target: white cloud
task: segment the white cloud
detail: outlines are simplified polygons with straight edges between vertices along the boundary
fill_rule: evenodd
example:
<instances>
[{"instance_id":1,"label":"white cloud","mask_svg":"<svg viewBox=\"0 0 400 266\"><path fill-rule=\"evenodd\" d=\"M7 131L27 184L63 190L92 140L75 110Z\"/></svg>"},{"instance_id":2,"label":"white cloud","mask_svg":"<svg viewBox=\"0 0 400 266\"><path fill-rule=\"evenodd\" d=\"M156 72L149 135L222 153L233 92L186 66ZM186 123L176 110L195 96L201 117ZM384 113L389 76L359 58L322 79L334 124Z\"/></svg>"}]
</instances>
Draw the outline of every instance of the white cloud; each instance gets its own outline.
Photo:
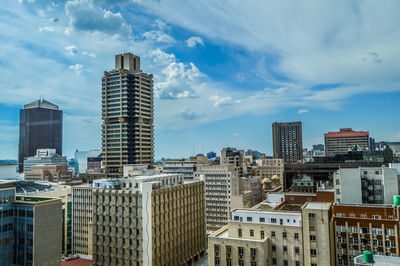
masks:
<instances>
[{"instance_id":1,"label":"white cloud","mask_svg":"<svg viewBox=\"0 0 400 266\"><path fill-rule=\"evenodd\" d=\"M233 100L231 96L227 96L223 97L218 95L213 95L209 97L209 100L213 102L214 107L225 106L235 104L235 103L238 104L242 101L238 100Z\"/></svg>"},{"instance_id":2,"label":"white cloud","mask_svg":"<svg viewBox=\"0 0 400 266\"><path fill-rule=\"evenodd\" d=\"M157 63L161 65L167 65L171 63L176 61L176 58L174 54L167 53L162 50L159 48L157 48L157 49L151 52L150 56L152 60L153 63Z\"/></svg>"},{"instance_id":3,"label":"white cloud","mask_svg":"<svg viewBox=\"0 0 400 266\"><path fill-rule=\"evenodd\" d=\"M188 108L184 107L180 112L179 115L182 119L187 120L193 120L198 119L202 117L202 113L201 112L197 112Z\"/></svg>"},{"instance_id":4,"label":"white cloud","mask_svg":"<svg viewBox=\"0 0 400 266\"><path fill-rule=\"evenodd\" d=\"M176 41L174 38L164 32L160 31L153 30L148 32L143 33L144 38L155 41L165 43L175 43Z\"/></svg>"},{"instance_id":5,"label":"white cloud","mask_svg":"<svg viewBox=\"0 0 400 266\"><path fill-rule=\"evenodd\" d=\"M74 64L76 65L72 65L68 66L68 68L74 70L76 73L77 74L79 75L81 73L82 69L83 66L80 64Z\"/></svg>"},{"instance_id":6,"label":"white cloud","mask_svg":"<svg viewBox=\"0 0 400 266\"><path fill-rule=\"evenodd\" d=\"M95 55L97 54L93 53L90 52L84 51L80 54L84 55L94 58L97 56Z\"/></svg>"},{"instance_id":7,"label":"white cloud","mask_svg":"<svg viewBox=\"0 0 400 266\"><path fill-rule=\"evenodd\" d=\"M203 47L204 43L203 41L200 37L196 36L193 36L186 40L187 46L192 48L196 46L198 44L202 45Z\"/></svg>"},{"instance_id":8,"label":"white cloud","mask_svg":"<svg viewBox=\"0 0 400 266\"><path fill-rule=\"evenodd\" d=\"M55 28L52 26L46 26L42 27L39 27L39 31L42 32L51 32L55 31Z\"/></svg>"},{"instance_id":9,"label":"white cloud","mask_svg":"<svg viewBox=\"0 0 400 266\"><path fill-rule=\"evenodd\" d=\"M71 46L66 46L65 49L66 50L68 55L73 55L77 54L78 49L77 48L75 45L69 45Z\"/></svg>"},{"instance_id":10,"label":"white cloud","mask_svg":"<svg viewBox=\"0 0 400 266\"><path fill-rule=\"evenodd\" d=\"M69 0L65 6L66 14L69 19L69 27L66 32L69 33L73 30L81 31L94 32L99 32L111 35L117 35L125 38L130 37L131 33L131 26L127 24L120 13L114 13L108 10L102 8L93 4L93 2L89 0Z\"/></svg>"},{"instance_id":11,"label":"white cloud","mask_svg":"<svg viewBox=\"0 0 400 266\"><path fill-rule=\"evenodd\" d=\"M310 111L306 109L299 109L298 111L298 115L299 114L305 113Z\"/></svg>"}]
</instances>

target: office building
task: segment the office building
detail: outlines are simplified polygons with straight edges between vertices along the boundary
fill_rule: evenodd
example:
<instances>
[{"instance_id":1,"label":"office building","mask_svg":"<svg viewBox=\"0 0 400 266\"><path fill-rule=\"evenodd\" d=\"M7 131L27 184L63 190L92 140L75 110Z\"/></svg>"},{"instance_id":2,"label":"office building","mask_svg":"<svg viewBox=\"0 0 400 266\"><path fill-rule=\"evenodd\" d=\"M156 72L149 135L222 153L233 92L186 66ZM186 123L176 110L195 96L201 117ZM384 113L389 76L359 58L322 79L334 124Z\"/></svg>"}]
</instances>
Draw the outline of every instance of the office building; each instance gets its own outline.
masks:
<instances>
[{"instance_id":1,"label":"office building","mask_svg":"<svg viewBox=\"0 0 400 266\"><path fill-rule=\"evenodd\" d=\"M272 124L273 151L274 158L277 159L279 158L284 159L285 162L297 162L302 161L303 157L302 131L302 122L276 122Z\"/></svg>"},{"instance_id":2,"label":"office building","mask_svg":"<svg viewBox=\"0 0 400 266\"><path fill-rule=\"evenodd\" d=\"M93 200L92 185L80 185L78 186L73 186L72 189L72 253L75 254L92 255L93 239L92 223L93 217Z\"/></svg>"},{"instance_id":3,"label":"office building","mask_svg":"<svg viewBox=\"0 0 400 266\"><path fill-rule=\"evenodd\" d=\"M232 211L230 220L228 225L211 234L208 239L208 246L209 250L208 263L210 266L219 265L250 265L254 266L261 265L291 265L295 266L304 265L331 265L332 249L330 248L329 233L330 229L329 224L329 215L330 203L310 203L305 204L300 211L265 211L258 209L236 209Z\"/></svg>"},{"instance_id":4,"label":"office building","mask_svg":"<svg viewBox=\"0 0 400 266\"><path fill-rule=\"evenodd\" d=\"M234 148L226 147L228 148L224 148L221 150L220 163L222 165L232 165L237 172L239 176L243 176L247 174L247 169L245 159L245 155L244 150L238 150Z\"/></svg>"},{"instance_id":5,"label":"office building","mask_svg":"<svg viewBox=\"0 0 400 266\"><path fill-rule=\"evenodd\" d=\"M5 182L0 181L0 222L2 231L0 235L0 265L60 265L61 261L62 243L61 239L62 235L62 205L60 199L47 198L43 197L21 196L16 196L16 189L13 182Z\"/></svg>"},{"instance_id":6,"label":"office building","mask_svg":"<svg viewBox=\"0 0 400 266\"><path fill-rule=\"evenodd\" d=\"M102 147L103 163L107 177L121 177L123 172L123 165L128 164L140 164L153 165L154 149L153 110L153 85L152 74L143 73L140 67L140 57L129 53L116 55L115 60L115 70L109 71L105 71L102 80L102 117L103 121L102 132Z\"/></svg>"},{"instance_id":7,"label":"office building","mask_svg":"<svg viewBox=\"0 0 400 266\"><path fill-rule=\"evenodd\" d=\"M335 195L335 201L343 203L349 203L360 204L364 203L375 204L393 204L393 195L399 194L399 183L397 173L397 169L382 166L380 167L370 167L348 168L341 168L333 174L333 179Z\"/></svg>"},{"instance_id":8,"label":"office building","mask_svg":"<svg viewBox=\"0 0 400 266\"><path fill-rule=\"evenodd\" d=\"M70 172L67 165L36 165L31 167L31 171L29 172L25 172L25 180L28 181L39 181L60 182L70 182L72 179L73 175L71 170Z\"/></svg>"},{"instance_id":9,"label":"office building","mask_svg":"<svg viewBox=\"0 0 400 266\"><path fill-rule=\"evenodd\" d=\"M283 184L284 166L284 160L282 159L259 159L255 162L257 163L256 168L256 176L258 176L262 179L266 178L270 179L274 176L278 176L281 181L281 184Z\"/></svg>"},{"instance_id":10,"label":"office building","mask_svg":"<svg viewBox=\"0 0 400 266\"><path fill-rule=\"evenodd\" d=\"M61 156L55 153L57 151L54 149L38 149L36 152L35 156L30 157L26 157L24 161L24 167L23 171L24 173L31 172L32 170L32 166L39 165L50 165L63 166L67 166L67 160L65 156Z\"/></svg>"},{"instance_id":11,"label":"office building","mask_svg":"<svg viewBox=\"0 0 400 266\"><path fill-rule=\"evenodd\" d=\"M400 224L397 207L390 205L347 204L341 203L335 203L332 207L332 217L331 223L333 227L333 232L332 241L335 247L336 265L353 265L354 258L360 255L363 251L368 250L377 255L390 256L400 256L399 246L400 242L399 235L399 228Z\"/></svg>"},{"instance_id":12,"label":"office building","mask_svg":"<svg viewBox=\"0 0 400 266\"><path fill-rule=\"evenodd\" d=\"M189 179L189 180L194 178L194 174L199 166L205 165L209 164L208 158L204 156L197 156L195 157L191 157L187 159L177 160L167 161L163 162L162 167L162 172L165 173L176 174L180 174L180 173L184 175L184 179Z\"/></svg>"},{"instance_id":13,"label":"office building","mask_svg":"<svg viewBox=\"0 0 400 266\"><path fill-rule=\"evenodd\" d=\"M369 150L369 132L361 131L354 131L350 128L341 128L339 132L329 132L324 134L325 142L325 152L326 156L334 156L337 154L345 154L349 151L354 149L356 145L358 150Z\"/></svg>"},{"instance_id":14,"label":"office building","mask_svg":"<svg viewBox=\"0 0 400 266\"><path fill-rule=\"evenodd\" d=\"M234 194L239 196L240 187L240 183L238 175L233 165L209 165L207 166L199 166L195 175L195 179L203 180L205 183L206 211L207 231L215 231L226 225L230 216L231 206L231 196Z\"/></svg>"},{"instance_id":15,"label":"office building","mask_svg":"<svg viewBox=\"0 0 400 266\"><path fill-rule=\"evenodd\" d=\"M26 157L35 156L37 149L46 149L48 148L56 150L56 154L62 155L62 129L63 113L58 106L43 99L40 99L24 106L24 109L20 109L20 120L19 143L19 154L18 158L19 162L19 171L22 172L24 168L23 164Z\"/></svg>"},{"instance_id":16,"label":"office building","mask_svg":"<svg viewBox=\"0 0 400 266\"><path fill-rule=\"evenodd\" d=\"M127 178L135 180L127 184L123 184L125 177L101 183L97 180L93 191L93 265L189 265L205 254L206 242L204 181L184 181L183 175L174 175L162 174L158 175L142 176ZM137 182L138 188L134 187Z\"/></svg>"}]
</instances>

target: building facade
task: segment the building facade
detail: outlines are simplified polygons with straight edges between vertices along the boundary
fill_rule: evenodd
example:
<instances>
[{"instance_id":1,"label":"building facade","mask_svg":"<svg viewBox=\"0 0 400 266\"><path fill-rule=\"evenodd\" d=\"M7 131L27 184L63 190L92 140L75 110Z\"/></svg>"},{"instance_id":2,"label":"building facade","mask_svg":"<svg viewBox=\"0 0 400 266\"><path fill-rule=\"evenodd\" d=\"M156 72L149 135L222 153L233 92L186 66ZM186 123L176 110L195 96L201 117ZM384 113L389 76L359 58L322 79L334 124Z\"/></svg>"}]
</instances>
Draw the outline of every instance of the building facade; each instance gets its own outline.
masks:
<instances>
[{"instance_id":1,"label":"building facade","mask_svg":"<svg viewBox=\"0 0 400 266\"><path fill-rule=\"evenodd\" d=\"M347 154L347 152L353 149L356 144L358 149L365 150L369 149L369 132L361 131L354 131L350 128L341 128L339 132L329 132L324 134L325 142L325 156L334 156L337 154Z\"/></svg>"},{"instance_id":2,"label":"building facade","mask_svg":"<svg viewBox=\"0 0 400 266\"><path fill-rule=\"evenodd\" d=\"M281 184L283 184L284 166L284 160L282 159L260 159L255 162L257 162L256 171L256 176L258 176L262 179L268 178L270 179L274 176L278 176L281 181Z\"/></svg>"},{"instance_id":3,"label":"building facade","mask_svg":"<svg viewBox=\"0 0 400 266\"><path fill-rule=\"evenodd\" d=\"M13 182L0 182L0 223L2 232L0 235L0 265L61 265L62 241L61 242L62 233L62 205L60 199L55 199L42 197L22 196L15 195L16 190Z\"/></svg>"},{"instance_id":4,"label":"building facade","mask_svg":"<svg viewBox=\"0 0 400 266\"><path fill-rule=\"evenodd\" d=\"M18 158L19 162L19 171L22 172L24 168L23 164L26 157L33 156L36 154L37 149L43 149L50 148L55 149L57 154L62 155L62 133L63 113L58 106L43 99L40 99L24 106L24 109L20 109L20 120L19 143L19 154Z\"/></svg>"},{"instance_id":5,"label":"building facade","mask_svg":"<svg viewBox=\"0 0 400 266\"><path fill-rule=\"evenodd\" d=\"M125 186L108 183L93 189L94 206L93 211L93 265L183 265L190 264L205 254L206 246L206 235L204 185L203 181L183 181L183 175L175 175L173 179L162 179L172 175L160 175L149 180L144 176L138 178L139 188L117 189ZM153 180L158 177L158 181Z\"/></svg>"},{"instance_id":6,"label":"building facade","mask_svg":"<svg viewBox=\"0 0 400 266\"><path fill-rule=\"evenodd\" d=\"M39 165L49 165L66 166L68 165L67 160L65 156L61 156L55 153L57 151L54 149L38 149L36 152L35 156L30 157L26 157L24 161L24 165L23 172L26 173L31 171L32 170L32 166Z\"/></svg>"},{"instance_id":7,"label":"building facade","mask_svg":"<svg viewBox=\"0 0 400 266\"><path fill-rule=\"evenodd\" d=\"M332 239L335 249L336 265L354 265L354 258L362 254L363 251L368 250L377 255L390 256L400 256L400 252L399 247L400 243L399 236L399 228L400 224L397 207L389 205L347 204L339 203L335 203L332 208L332 224L334 233Z\"/></svg>"},{"instance_id":8,"label":"building facade","mask_svg":"<svg viewBox=\"0 0 400 266\"><path fill-rule=\"evenodd\" d=\"M272 124L273 151L274 158L277 159L279 158L284 159L285 162L297 162L303 160L303 154L302 131L302 122L276 122Z\"/></svg>"},{"instance_id":9,"label":"building facade","mask_svg":"<svg viewBox=\"0 0 400 266\"><path fill-rule=\"evenodd\" d=\"M393 195L399 194L399 182L397 173L397 169L383 166L381 167L370 167L348 168L341 168L334 173L333 176L335 199L337 202L348 203L355 203L360 204L364 203L375 204L393 204Z\"/></svg>"},{"instance_id":10,"label":"building facade","mask_svg":"<svg viewBox=\"0 0 400 266\"><path fill-rule=\"evenodd\" d=\"M195 179L203 180L205 184L206 211L207 227L207 231L215 231L226 225L230 217L231 205L231 195L239 195L240 189L240 181L237 173L233 165L209 165L207 166L199 166L195 175Z\"/></svg>"},{"instance_id":11,"label":"building facade","mask_svg":"<svg viewBox=\"0 0 400 266\"><path fill-rule=\"evenodd\" d=\"M129 53L116 55L115 60L115 70L109 72L105 71L102 80L102 117L103 121L102 132L102 147L103 163L107 177L121 177L123 172L123 165L128 164L141 164L152 165L154 156L153 106L153 85L152 74L143 73L140 67L140 57Z\"/></svg>"},{"instance_id":12,"label":"building facade","mask_svg":"<svg viewBox=\"0 0 400 266\"><path fill-rule=\"evenodd\" d=\"M224 148L221 150L220 163L222 165L230 165L234 166L235 169L240 177L245 175L247 173L247 169L245 159L245 155L244 150L236 150L238 149L227 147L229 148Z\"/></svg>"}]
</instances>

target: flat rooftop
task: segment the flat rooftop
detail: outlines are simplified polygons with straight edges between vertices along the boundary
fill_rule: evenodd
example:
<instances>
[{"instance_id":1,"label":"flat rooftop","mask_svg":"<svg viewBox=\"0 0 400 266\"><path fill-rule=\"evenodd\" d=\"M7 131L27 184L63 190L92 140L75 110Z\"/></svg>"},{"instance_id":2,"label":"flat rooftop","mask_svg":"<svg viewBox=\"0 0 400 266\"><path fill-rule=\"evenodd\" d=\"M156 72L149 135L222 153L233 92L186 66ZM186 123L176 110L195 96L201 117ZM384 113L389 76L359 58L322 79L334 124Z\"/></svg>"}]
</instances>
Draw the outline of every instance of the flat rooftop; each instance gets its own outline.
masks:
<instances>
[{"instance_id":1,"label":"flat rooftop","mask_svg":"<svg viewBox=\"0 0 400 266\"><path fill-rule=\"evenodd\" d=\"M331 203L325 202L307 202L303 208L305 209L328 210L330 209Z\"/></svg>"}]
</instances>

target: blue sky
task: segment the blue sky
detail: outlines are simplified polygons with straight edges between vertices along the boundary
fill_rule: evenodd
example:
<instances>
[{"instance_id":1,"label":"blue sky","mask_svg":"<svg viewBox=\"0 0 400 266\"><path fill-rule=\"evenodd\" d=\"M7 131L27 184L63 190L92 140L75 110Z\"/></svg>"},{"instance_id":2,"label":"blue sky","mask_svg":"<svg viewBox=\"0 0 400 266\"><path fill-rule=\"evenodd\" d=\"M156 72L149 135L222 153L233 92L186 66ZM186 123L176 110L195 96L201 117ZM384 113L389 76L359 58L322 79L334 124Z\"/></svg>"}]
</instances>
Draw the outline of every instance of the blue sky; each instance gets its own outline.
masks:
<instances>
[{"instance_id":1,"label":"blue sky","mask_svg":"<svg viewBox=\"0 0 400 266\"><path fill-rule=\"evenodd\" d=\"M400 141L399 111L400 89L400 21L398 17L400 1L285 1L189 0L185 1L105 0L77 0L63 1L31 0L2 0L0 7L0 158L17 158L19 109L41 95L64 110L64 153L72 157L74 150L100 149L101 137L101 75L114 67L114 55L126 51L141 55L143 71L154 74L155 88L155 149L156 159L163 157L185 157L200 152L213 150L218 152L223 146L232 146L243 149L254 149L272 154L271 124L276 121L302 121L304 147L323 142L323 133L345 127L369 131L376 140Z\"/></svg>"}]
</instances>

